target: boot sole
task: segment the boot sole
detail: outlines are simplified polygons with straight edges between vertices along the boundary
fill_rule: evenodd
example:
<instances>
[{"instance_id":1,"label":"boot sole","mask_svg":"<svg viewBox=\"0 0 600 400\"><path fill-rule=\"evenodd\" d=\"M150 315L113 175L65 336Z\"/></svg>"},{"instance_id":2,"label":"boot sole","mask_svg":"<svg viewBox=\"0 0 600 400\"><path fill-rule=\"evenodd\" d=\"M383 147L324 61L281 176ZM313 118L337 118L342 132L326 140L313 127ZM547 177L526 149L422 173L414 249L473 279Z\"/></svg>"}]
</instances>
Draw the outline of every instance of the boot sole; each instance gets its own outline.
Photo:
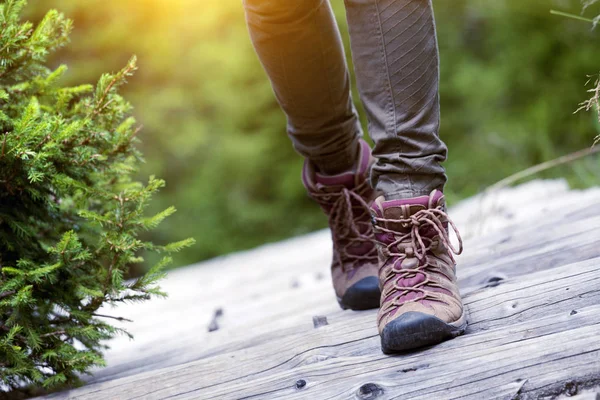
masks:
<instances>
[{"instance_id":1,"label":"boot sole","mask_svg":"<svg viewBox=\"0 0 600 400\"><path fill-rule=\"evenodd\" d=\"M337 297L337 300L341 308L345 310L350 309L356 311L374 309L379 308L380 304L380 296L379 281L377 277L372 276L362 279L356 283L347 290L343 297Z\"/></svg>"},{"instance_id":2,"label":"boot sole","mask_svg":"<svg viewBox=\"0 0 600 400\"><path fill-rule=\"evenodd\" d=\"M463 308L463 313L459 319L452 323L447 323L432 315L418 312L408 312L387 324L381 334L381 346L384 354L391 354L415 349L440 343L446 340L454 338L464 333L468 324L466 316L466 312Z\"/></svg>"}]
</instances>

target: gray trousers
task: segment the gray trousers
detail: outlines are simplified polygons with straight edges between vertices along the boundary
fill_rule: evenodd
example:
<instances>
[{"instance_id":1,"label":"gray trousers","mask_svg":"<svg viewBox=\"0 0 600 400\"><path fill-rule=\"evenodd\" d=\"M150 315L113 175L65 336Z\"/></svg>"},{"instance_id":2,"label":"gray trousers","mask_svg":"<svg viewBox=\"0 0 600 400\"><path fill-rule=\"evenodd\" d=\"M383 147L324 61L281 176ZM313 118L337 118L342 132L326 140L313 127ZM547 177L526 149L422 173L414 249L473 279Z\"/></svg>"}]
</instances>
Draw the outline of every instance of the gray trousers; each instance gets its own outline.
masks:
<instances>
[{"instance_id":1,"label":"gray trousers","mask_svg":"<svg viewBox=\"0 0 600 400\"><path fill-rule=\"evenodd\" d=\"M372 170L372 185L389 199L404 198L428 194L434 189L442 190L447 178L441 164L446 158L447 148L439 138L439 67L436 34L431 0L345 0L353 60L361 100L367 113L369 133L375 144L373 155L378 159ZM296 149L323 173L334 174L350 169L356 160L358 141L362 134L356 110L351 99L349 75L339 31L328 0L244 0L248 26L255 49L267 73L278 101L288 120L288 133Z\"/></svg>"}]
</instances>

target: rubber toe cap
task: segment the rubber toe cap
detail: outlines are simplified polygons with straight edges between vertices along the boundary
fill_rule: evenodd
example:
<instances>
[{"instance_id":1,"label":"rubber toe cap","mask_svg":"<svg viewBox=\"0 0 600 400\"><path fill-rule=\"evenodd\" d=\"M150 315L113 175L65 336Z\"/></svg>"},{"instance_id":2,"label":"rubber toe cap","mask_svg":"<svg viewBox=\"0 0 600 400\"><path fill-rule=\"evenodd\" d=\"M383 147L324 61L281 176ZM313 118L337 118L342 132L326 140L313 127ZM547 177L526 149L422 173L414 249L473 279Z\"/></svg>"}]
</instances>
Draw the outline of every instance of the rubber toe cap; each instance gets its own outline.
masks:
<instances>
[{"instance_id":1,"label":"rubber toe cap","mask_svg":"<svg viewBox=\"0 0 600 400\"><path fill-rule=\"evenodd\" d=\"M439 343L448 339L458 336L464 332L464 327L455 327L432 315L419 312L408 312L391 321L386 325L381 334L382 351L386 354L414 349Z\"/></svg>"},{"instance_id":2,"label":"rubber toe cap","mask_svg":"<svg viewBox=\"0 0 600 400\"><path fill-rule=\"evenodd\" d=\"M340 304L343 308L355 310L364 310L378 308L380 303L380 295L379 282L378 278L374 276L364 278L357 282L348 289L340 301Z\"/></svg>"}]
</instances>

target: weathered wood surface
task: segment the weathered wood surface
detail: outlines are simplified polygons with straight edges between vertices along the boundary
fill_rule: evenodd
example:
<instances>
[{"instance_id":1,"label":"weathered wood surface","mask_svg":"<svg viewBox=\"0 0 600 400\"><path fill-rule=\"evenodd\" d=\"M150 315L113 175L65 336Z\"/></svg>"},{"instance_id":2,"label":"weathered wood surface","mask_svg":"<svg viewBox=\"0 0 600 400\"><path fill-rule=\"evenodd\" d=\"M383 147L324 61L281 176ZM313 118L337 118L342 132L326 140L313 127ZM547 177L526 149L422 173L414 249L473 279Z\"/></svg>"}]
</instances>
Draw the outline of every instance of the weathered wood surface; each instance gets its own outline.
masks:
<instances>
[{"instance_id":1,"label":"weathered wood surface","mask_svg":"<svg viewBox=\"0 0 600 400\"><path fill-rule=\"evenodd\" d=\"M468 200L451 209L452 216L465 235L465 253L459 259L459 279L471 322L466 335L438 346L393 357L384 356L380 351L374 312L340 311L329 283L328 268L331 245L326 231L222 258L171 273L164 285L171 298L107 311L136 321L128 327L137 340L116 339L107 355L108 367L98 371L83 388L48 396L57 399L212 399L269 398L314 399L496 398L519 399L554 398L579 394L582 399L594 398L600 390L600 189L570 192L563 181L538 181L491 195Z\"/></svg>"}]
</instances>

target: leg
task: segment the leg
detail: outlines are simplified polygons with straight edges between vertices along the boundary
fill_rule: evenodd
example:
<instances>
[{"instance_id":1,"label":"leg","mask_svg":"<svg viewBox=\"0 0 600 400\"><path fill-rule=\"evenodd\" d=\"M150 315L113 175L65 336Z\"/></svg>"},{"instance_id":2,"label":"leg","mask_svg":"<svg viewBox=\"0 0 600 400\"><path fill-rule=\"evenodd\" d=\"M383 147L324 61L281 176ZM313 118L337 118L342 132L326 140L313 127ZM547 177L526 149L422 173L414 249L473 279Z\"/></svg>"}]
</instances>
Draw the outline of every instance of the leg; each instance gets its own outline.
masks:
<instances>
[{"instance_id":1,"label":"leg","mask_svg":"<svg viewBox=\"0 0 600 400\"><path fill-rule=\"evenodd\" d=\"M354 56L360 92L370 120L370 132L376 144L374 154L379 158L373 169L374 184L385 194L373 202L371 207L374 232L379 252L379 279L382 291L378 322L383 352L390 353L431 345L461 335L467 327L466 315L457 285L453 253L460 253L463 247L455 248L450 242L448 229L453 226L445 211L445 200L441 191L447 178L440 163L446 159L446 148L439 138L438 54L433 16L430 0L346 0Z\"/></svg>"},{"instance_id":2,"label":"leg","mask_svg":"<svg viewBox=\"0 0 600 400\"><path fill-rule=\"evenodd\" d=\"M368 116L370 134L375 143L373 154L379 161L374 165L372 176L373 184L388 200L429 194L434 189L442 190L446 180L445 172L441 164L446 158L447 149L438 136L439 122L439 103L438 88L439 74L437 44L433 13L430 0L346 0L347 14L359 91Z\"/></svg>"},{"instance_id":3,"label":"leg","mask_svg":"<svg viewBox=\"0 0 600 400\"><path fill-rule=\"evenodd\" d=\"M329 174L335 174L351 169L358 156L358 140L361 135L361 129L350 95L349 77L339 31L329 4L327 0L244 0L248 26L255 49L269 77L277 99L288 119L288 132L297 151L311 162L320 171Z\"/></svg>"},{"instance_id":4,"label":"leg","mask_svg":"<svg viewBox=\"0 0 600 400\"><path fill-rule=\"evenodd\" d=\"M358 139L362 131L351 99L349 77L339 31L327 0L245 0L246 14L251 37L260 59L270 79L277 98L288 119L288 132L297 151L307 158L302 175L304 184L310 196L319 203L329 219L333 245L333 258L331 268L334 290L342 308L363 309L379 307L379 294L377 254L373 240L371 218L367 203L374 199L375 194L368 181L369 171L373 161L368 143Z\"/></svg>"}]
</instances>

